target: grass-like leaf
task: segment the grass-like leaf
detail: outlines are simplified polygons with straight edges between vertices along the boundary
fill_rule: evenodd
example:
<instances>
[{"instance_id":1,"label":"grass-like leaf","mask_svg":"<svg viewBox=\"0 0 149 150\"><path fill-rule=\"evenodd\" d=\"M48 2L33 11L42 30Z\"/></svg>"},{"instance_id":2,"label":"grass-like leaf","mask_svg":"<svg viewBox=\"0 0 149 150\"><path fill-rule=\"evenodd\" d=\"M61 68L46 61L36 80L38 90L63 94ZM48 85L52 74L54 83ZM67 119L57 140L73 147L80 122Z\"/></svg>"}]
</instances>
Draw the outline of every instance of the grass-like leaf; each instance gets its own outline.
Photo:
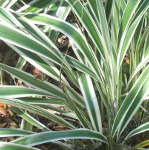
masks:
<instances>
[{"instance_id":1,"label":"grass-like leaf","mask_svg":"<svg viewBox=\"0 0 149 150\"><path fill-rule=\"evenodd\" d=\"M2 98L1 97L0 102L16 107L16 103L17 105L17 107L24 109L35 114L37 114L41 116L45 117L54 121L55 122L62 124L65 126L67 126L69 128L75 128L74 126L60 117L49 112L43 109L32 105L28 103L24 102L20 100L14 99L8 99Z\"/></svg>"},{"instance_id":2,"label":"grass-like leaf","mask_svg":"<svg viewBox=\"0 0 149 150\"><path fill-rule=\"evenodd\" d=\"M57 140L70 139L91 139L101 141L105 143L107 143L107 139L101 134L98 132L93 131L85 129L76 129L78 130L65 131L61 132L63 131L50 131L39 133L35 133L37 134L32 135L17 139L18 140L13 141L13 143L24 145L33 146L48 142Z\"/></svg>"},{"instance_id":3,"label":"grass-like leaf","mask_svg":"<svg viewBox=\"0 0 149 150\"><path fill-rule=\"evenodd\" d=\"M121 107L118 112L115 118L114 125L113 123L112 135L114 136L119 127L120 129L121 127L121 131L119 132L122 132L132 117L132 116L136 111L140 105L144 96L148 93L149 87L148 89L149 79L149 65L143 72L139 78L136 83L132 88L128 95L125 99L121 106ZM126 116L127 118L127 119L125 118Z\"/></svg>"},{"instance_id":4,"label":"grass-like leaf","mask_svg":"<svg viewBox=\"0 0 149 150\"><path fill-rule=\"evenodd\" d=\"M1 128L0 131L0 137L8 137L13 136L11 137L16 136L23 136L33 134L34 132L24 130L16 129L5 128Z\"/></svg>"},{"instance_id":5,"label":"grass-like leaf","mask_svg":"<svg viewBox=\"0 0 149 150\"><path fill-rule=\"evenodd\" d=\"M57 98L57 96L61 98L64 98L65 100L65 96L62 91L62 90L55 86L47 82L44 82L37 79L31 75L25 72L18 69L15 69L6 65L2 64L0 64L0 68L1 68L20 79L25 82L29 85L39 89L43 91L44 90L50 93L54 96L54 94Z\"/></svg>"},{"instance_id":6,"label":"grass-like leaf","mask_svg":"<svg viewBox=\"0 0 149 150\"><path fill-rule=\"evenodd\" d=\"M95 131L100 131L98 132L102 133L102 127L101 120L100 111L98 103L94 89L93 84L90 77L87 75L83 75L83 74L78 77L78 78L81 90L85 101L87 110L91 121L92 123L92 125Z\"/></svg>"},{"instance_id":7,"label":"grass-like leaf","mask_svg":"<svg viewBox=\"0 0 149 150\"><path fill-rule=\"evenodd\" d=\"M7 150L11 150L9 149L14 150L21 150L19 149L24 150L40 150L38 148L28 147L30 146L25 146L18 144L9 143L5 142L0 142L0 149Z\"/></svg>"},{"instance_id":8,"label":"grass-like leaf","mask_svg":"<svg viewBox=\"0 0 149 150\"><path fill-rule=\"evenodd\" d=\"M131 137L135 135L140 134L149 130L149 122L148 122L146 123L145 123L141 125L129 133L125 139L126 140Z\"/></svg>"}]
</instances>

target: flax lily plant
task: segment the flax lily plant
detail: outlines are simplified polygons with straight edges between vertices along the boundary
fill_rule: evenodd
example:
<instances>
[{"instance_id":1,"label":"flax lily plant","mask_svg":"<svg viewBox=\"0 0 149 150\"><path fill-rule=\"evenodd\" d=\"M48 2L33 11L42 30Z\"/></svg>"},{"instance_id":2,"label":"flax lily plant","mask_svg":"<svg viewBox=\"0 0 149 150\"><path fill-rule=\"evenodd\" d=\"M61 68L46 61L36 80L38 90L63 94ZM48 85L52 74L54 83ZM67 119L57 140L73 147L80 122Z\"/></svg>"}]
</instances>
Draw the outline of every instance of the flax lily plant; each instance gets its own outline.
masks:
<instances>
[{"instance_id":1,"label":"flax lily plant","mask_svg":"<svg viewBox=\"0 0 149 150\"><path fill-rule=\"evenodd\" d=\"M148 108L149 86L149 13L149 0L108 0L104 1L100 0L60 0L46 1L34 0L28 4L24 3L22 4L16 1L1 2L0 15L0 39L6 42L10 48L19 54L23 61L28 62L37 68L43 73L57 83L56 85L47 81L43 81L24 71L19 68L9 66L0 62L0 68L14 77L23 81L29 87L22 87L11 85L4 85L0 87L0 102L5 103L24 120L29 124L43 130L37 134L31 130L29 132L26 128L16 129L0 129L0 137L18 136L20 137L8 143L0 142L0 148L7 149L16 150L21 148L25 150L30 149L39 149L34 146L49 142L53 142L65 149L74 149L58 140L77 139L88 139L89 141L84 149L104 149L110 150L129 149L127 150L149 147L149 142L147 139L147 133L149 130L149 112ZM72 56L67 53L63 53L56 47L55 43L59 31L67 36L72 47ZM32 114L42 116L67 128L65 131L51 131L43 124L35 118ZM71 10L78 21L73 24L65 20ZM67 110L54 109L55 104L62 105ZM78 122L79 128L71 122L63 118L69 118ZM56 114L50 113L47 109L55 110ZM138 141L134 140L137 136Z\"/></svg>"}]
</instances>

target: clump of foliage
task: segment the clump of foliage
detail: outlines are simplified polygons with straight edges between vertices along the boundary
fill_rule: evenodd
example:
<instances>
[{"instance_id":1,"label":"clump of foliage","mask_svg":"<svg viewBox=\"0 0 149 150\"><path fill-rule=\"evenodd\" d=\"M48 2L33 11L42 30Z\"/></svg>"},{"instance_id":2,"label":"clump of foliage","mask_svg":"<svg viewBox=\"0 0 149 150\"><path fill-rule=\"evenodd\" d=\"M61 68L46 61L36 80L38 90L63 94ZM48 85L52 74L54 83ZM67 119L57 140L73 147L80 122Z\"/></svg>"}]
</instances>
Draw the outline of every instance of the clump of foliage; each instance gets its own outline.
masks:
<instances>
[{"instance_id":1,"label":"clump of foliage","mask_svg":"<svg viewBox=\"0 0 149 150\"><path fill-rule=\"evenodd\" d=\"M110 150L121 149L137 149L148 146L147 133L149 129L148 113L149 79L149 10L149 0L90 0L86 1L72 0L42 1L38 0L34 0L27 5L18 1L9 1L11 2L2 1L0 11L0 39L4 41L16 52L22 57L22 62L26 61L33 65L46 75L53 79L54 83L51 83L45 80L43 81L24 71L19 68L0 63L0 68L26 83L27 87L12 86L0 86L0 101L9 105L11 109L22 117L29 124L43 130L37 134L25 128L21 129L0 129L0 133L1 137L22 136L8 143L0 142L0 148L7 149L39 149L33 147L48 142L53 142L65 149L73 149L58 140L69 139L90 139L90 143L86 145L85 149L94 149L98 148ZM74 58L67 53L61 52L55 45L56 40L59 32L63 33L69 38L73 51ZM68 128L64 131L51 131L43 124L31 115L40 115ZM77 23L72 24L65 21L70 11L72 10L77 19ZM66 108L64 111L49 106L57 104ZM77 121L79 125L76 126L68 120L63 118L70 118ZM53 109L58 113L54 114L46 109ZM138 141L135 140L137 136Z\"/></svg>"}]
</instances>

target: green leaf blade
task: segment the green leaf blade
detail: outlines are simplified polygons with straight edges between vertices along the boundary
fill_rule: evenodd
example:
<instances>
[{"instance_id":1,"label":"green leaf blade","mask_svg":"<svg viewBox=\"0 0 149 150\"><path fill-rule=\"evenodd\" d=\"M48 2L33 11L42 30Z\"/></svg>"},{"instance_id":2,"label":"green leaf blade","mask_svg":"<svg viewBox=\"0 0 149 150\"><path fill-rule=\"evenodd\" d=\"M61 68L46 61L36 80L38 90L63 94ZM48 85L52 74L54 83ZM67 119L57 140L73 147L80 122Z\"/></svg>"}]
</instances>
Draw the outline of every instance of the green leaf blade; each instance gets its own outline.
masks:
<instances>
[{"instance_id":1,"label":"green leaf blade","mask_svg":"<svg viewBox=\"0 0 149 150\"><path fill-rule=\"evenodd\" d=\"M93 131L85 129L76 129L78 130L62 131L64 132L60 131L54 131L56 132L50 131L39 133L37 133L31 136L27 136L16 140L12 142L14 143L24 145L34 146L37 145L44 143L46 143L52 141L66 139L92 139L104 142L105 143L107 143L107 139L101 134L98 132Z\"/></svg>"}]
</instances>

